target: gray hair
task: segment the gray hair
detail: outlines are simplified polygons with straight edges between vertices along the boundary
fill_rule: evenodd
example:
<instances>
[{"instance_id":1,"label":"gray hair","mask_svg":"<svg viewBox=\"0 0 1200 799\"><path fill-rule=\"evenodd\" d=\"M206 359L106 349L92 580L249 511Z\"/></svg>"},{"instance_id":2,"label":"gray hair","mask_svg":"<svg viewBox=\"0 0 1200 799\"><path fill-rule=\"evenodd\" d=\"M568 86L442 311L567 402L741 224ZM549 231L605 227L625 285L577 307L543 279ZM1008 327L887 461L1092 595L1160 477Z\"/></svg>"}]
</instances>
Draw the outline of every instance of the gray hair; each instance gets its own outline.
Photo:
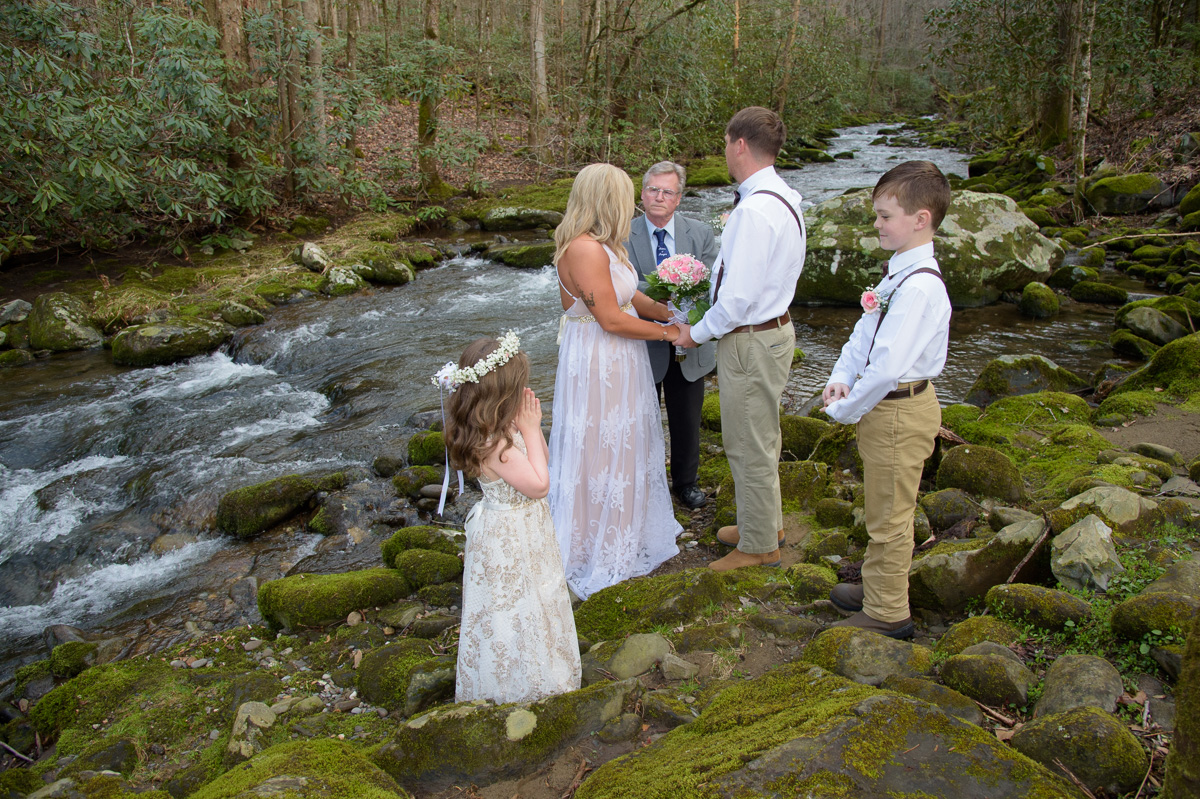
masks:
<instances>
[{"instance_id":1,"label":"gray hair","mask_svg":"<svg viewBox=\"0 0 1200 799\"><path fill-rule=\"evenodd\" d=\"M651 180L652 176L673 173L678 179L681 193L686 185L686 171L684 167L676 163L669 161L661 161L651 166L646 172L643 179L643 185Z\"/></svg>"}]
</instances>

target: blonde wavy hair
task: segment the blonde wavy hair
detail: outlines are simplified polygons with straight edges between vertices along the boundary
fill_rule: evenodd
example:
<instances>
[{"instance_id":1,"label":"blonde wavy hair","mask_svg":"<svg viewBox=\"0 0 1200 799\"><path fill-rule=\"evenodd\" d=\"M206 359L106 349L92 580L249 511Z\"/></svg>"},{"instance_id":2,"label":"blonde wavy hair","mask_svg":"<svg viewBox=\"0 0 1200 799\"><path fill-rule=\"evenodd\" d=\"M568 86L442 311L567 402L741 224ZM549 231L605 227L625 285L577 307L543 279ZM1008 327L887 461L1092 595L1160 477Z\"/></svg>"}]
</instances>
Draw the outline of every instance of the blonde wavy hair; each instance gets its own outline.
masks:
<instances>
[{"instance_id":1,"label":"blonde wavy hair","mask_svg":"<svg viewBox=\"0 0 1200 799\"><path fill-rule=\"evenodd\" d=\"M464 382L450 396L446 405L445 440L450 460L456 467L473 477L480 475L482 463L499 443L501 454L515 444L510 427L517 414L530 373L529 359L524 352L518 351L507 363L481 376L478 383ZM465 368L475 364L500 346L496 339L481 337L468 346L459 361L459 366Z\"/></svg>"},{"instance_id":2,"label":"blonde wavy hair","mask_svg":"<svg viewBox=\"0 0 1200 799\"><path fill-rule=\"evenodd\" d=\"M568 245L581 235L589 235L615 252L621 261L629 262L624 243L629 237L635 209L635 195L632 180L624 171L610 164L598 163L589 165L579 172L574 181L563 220L556 229L554 236L556 247L553 263L557 266Z\"/></svg>"}]
</instances>

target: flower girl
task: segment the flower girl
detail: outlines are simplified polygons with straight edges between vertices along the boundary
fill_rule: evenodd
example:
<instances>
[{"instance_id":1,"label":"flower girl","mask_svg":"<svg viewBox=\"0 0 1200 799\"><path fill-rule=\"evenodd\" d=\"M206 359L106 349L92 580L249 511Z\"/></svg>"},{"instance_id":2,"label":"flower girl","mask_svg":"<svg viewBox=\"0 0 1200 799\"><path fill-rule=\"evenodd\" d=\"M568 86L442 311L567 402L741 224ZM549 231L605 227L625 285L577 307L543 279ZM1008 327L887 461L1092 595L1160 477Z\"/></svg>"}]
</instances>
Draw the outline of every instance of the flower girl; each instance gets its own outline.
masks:
<instances>
[{"instance_id":1,"label":"flower girl","mask_svg":"<svg viewBox=\"0 0 1200 799\"><path fill-rule=\"evenodd\" d=\"M487 699L498 703L530 701L580 688L581 669L576 630L557 540L546 498L549 486L546 443L541 431L541 405L527 385L529 362L511 330L499 339L480 338L466 348L456 367L450 362L436 375L433 382L453 392L446 405L445 436L450 460L465 472L478 478L484 497L467 516L462 611L457 660L456 701Z\"/></svg>"}]
</instances>

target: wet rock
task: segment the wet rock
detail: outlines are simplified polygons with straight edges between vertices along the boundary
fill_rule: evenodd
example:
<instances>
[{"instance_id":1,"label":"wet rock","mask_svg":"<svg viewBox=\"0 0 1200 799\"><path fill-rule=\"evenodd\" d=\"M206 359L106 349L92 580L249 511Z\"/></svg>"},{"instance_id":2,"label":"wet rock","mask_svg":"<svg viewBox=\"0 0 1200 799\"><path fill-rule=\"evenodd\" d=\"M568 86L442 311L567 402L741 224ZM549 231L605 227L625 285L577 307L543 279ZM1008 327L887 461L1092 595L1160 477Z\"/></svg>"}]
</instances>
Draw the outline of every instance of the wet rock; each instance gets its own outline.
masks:
<instances>
[{"instance_id":1,"label":"wet rock","mask_svg":"<svg viewBox=\"0 0 1200 799\"><path fill-rule=\"evenodd\" d=\"M1111 713L1116 711L1117 700L1125 693L1120 673L1105 659L1089 655L1063 655L1053 662L1045 675L1043 693L1034 708L1034 717L1040 717L1060 713L1077 708L1092 707Z\"/></svg>"},{"instance_id":2,"label":"wet rock","mask_svg":"<svg viewBox=\"0 0 1200 799\"><path fill-rule=\"evenodd\" d=\"M83 799L84 794L78 790L76 780L64 778L55 781L29 794L25 799Z\"/></svg>"},{"instance_id":3,"label":"wet rock","mask_svg":"<svg viewBox=\"0 0 1200 799\"><path fill-rule=\"evenodd\" d=\"M996 449L979 445L968 444L954 447L944 454L937 472L937 485L939 489L958 488L980 497L993 497L1006 502L1020 502L1025 494L1022 478L1016 466L1008 456Z\"/></svg>"},{"instance_id":4,"label":"wet rock","mask_svg":"<svg viewBox=\"0 0 1200 799\"><path fill-rule=\"evenodd\" d=\"M1022 315L1034 319L1042 319L1049 318L1058 313L1060 303L1057 295L1048 285L1038 282L1031 282L1024 287L1018 306Z\"/></svg>"},{"instance_id":5,"label":"wet rock","mask_svg":"<svg viewBox=\"0 0 1200 799\"><path fill-rule=\"evenodd\" d=\"M231 330L226 323L191 317L173 317L164 321L127 327L116 335L112 342L113 363L142 367L173 363L197 355L206 354L216 349L229 338Z\"/></svg>"},{"instance_id":6,"label":"wet rock","mask_svg":"<svg viewBox=\"0 0 1200 799\"><path fill-rule=\"evenodd\" d=\"M1020 752L1052 769L1056 760L1062 763L1093 792L1102 790L1113 796L1137 789L1144 777L1148 764L1147 752L1121 721L1097 708L1079 708L1065 712L1041 717L1025 724L1013 737L1011 743Z\"/></svg>"},{"instance_id":7,"label":"wet rock","mask_svg":"<svg viewBox=\"0 0 1200 799\"><path fill-rule=\"evenodd\" d=\"M1175 194L1153 173L1137 173L1102 178L1088 184L1084 190L1085 201L1096 214L1106 216L1143 213L1153 209L1171 207Z\"/></svg>"},{"instance_id":8,"label":"wet rock","mask_svg":"<svg viewBox=\"0 0 1200 799\"><path fill-rule=\"evenodd\" d=\"M410 259L411 254L407 246L384 242L370 242L350 249L342 257L343 262L352 263L351 270L364 279L371 282L392 285L404 285L415 279L415 266Z\"/></svg>"},{"instance_id":9,"label":"wet rock","mask_svg":"<svg viewBox=\"0 0 1200 799\"><path fill-rule=\"evenodd\" d=\"M339 297L358 292L368 286L367 282L350 267L334 266L325 271L324 279L319 286L319 290L322 294L333 297Z\"/></svg>"},{"instance_id":10,"label":"wet rock","mask_svg":"<svg viewBox=\"0 0 1200 799\"><path fill-rule=\"evenodd\" d=\"M1004 196L957 190L939 233L938 257L954 307L978 307L995 301L1003 292L1020 290L1030 281L1045 280L1064 258L1061 248L1039 233L1037 228L1011 199ZM864 287L878 282L879 266L888 256L879 246L878 236L872 225L870 190L852 191L826 201L806 213L809 255L797 286L796 296L842 304L856 304Z\"/></svg>"},{"instance_id":11,"label":"wet rock","mask_svg":"<svg viewBox=\"0 0 1200 799\"><path fill-rule=\"evenodd\" d=\"M411 716L442 702L453 701L456 681L456 658L452 656L441 656L424 661L412 668L405 691L405 697L402 711L405 716Z\"/></svg>"},{"instance_id":12,"label":"wet rock","mask_svg":"<svg viewBox=\"0 0 1200 799\"><path fill-rule=\"evenodd\" d=\"M379 623L389 626L402 631L410 625L420 616L424 609L423 604L419 602L401 601L381 608L376 617Z\"/></svg>"},{"instance_id":13,"label":"wet rock","mask_svg":"<svg viewBox=\"0 0 1200 799\"><path fill-rule=\"evenodd\" d=\"M319 626L343 620L354 609L384 605L406 596L412 591L411 584L403 574L391 569L370 569L363 571L331 575L296 575L265 583L259 588L258 607L265 621L277 627L292 629L304 626Z\"/></svg>"},{"instance_id":14,"label":"wet rock","mask_svg":"<svg viewBox=\"0 0 1200 799\"><path fill-rule=\"evenodd\" d=\"M965 402L980 407L985 407L1000 398L1046 392L1068 392L1087 387L1086 381L1041 355L1026 354L1002 356L991 361L986 365L965 397Z\"/></svg>"},{"instance_id":15,"label":"wet rock","mask_svg":"<svg viewBox=\"0 0 1200 799\"><path fill-rule=\"evenodd\" d=\"M1051 570L1062 585L1068 589L1105 591L1114 576L1125 571L1119 559L1112 541L1112 531L1099 517L1090 514L1051 540Z\"/></svg>"},{"instance_id":16,"label":"wet rock","mask_svg":"<svg viewBox=\"0 0 1200 799\"><path fill-rule=\"evenodd\" d=\"M417 638L407 638L381 647L364 654L357 671L358 688L362 697L373 704L391 709L403 709L408 701L409 681L416 667L435 658L432 642Z\"/></svg>"},{"instance_id":17,"label":"wet rock","mask_svg":"<svg viewBox=\"0 0 1200 799\"><path fill-rule=\"evenodd\" d=\"M1128 330L1120 329L1110 334L1109 342L1114 354L1134 360L1141 361L1150 360L1160 347L1147 340L1135 335Z\"/></svg>"},{"instance_id":18,"label":"wet rock","mask_svg":"<svg viewBox=\"0 0 1200 799\"><path fill-rule=\"evenodd\" d=\"M936 609L957 610L973 597L983 597L990 588L1005 581L1041 536L1045 528L1044 520L1037 519L1004 528L993 536L983 541L976 539L960 542L953 541L935 545L927 554L914 561L909 576L910 601L914 607ZM1042 566L1036 556L1022 569L1035 570Z\"/></svg>"},{"instance_id":19,"label":"wet rock","mask_svg":"<svg viewBox=\"0 0 1200 799\"><path fill-rule=\"evenodd\" d=\"M630 740L636 737L641 729L642 721L641 717L634 713L625 713L606 723L599 731L597 736L602 742L611 744Z\"/></svg>"},{"instance_id":20,"label":"wet rock","mask_svg":"<svg viewBox=\"0 0 1200 799\"><path fill-rule=\"evenodd\" d=\"M30 362L34 360L34 355L27 350L23 349L12 349L8 350L0 351L0 368L4 368L20 366Z\"/></svg>"},{"instance_id":21,"label":"wet rock","mask_svg":"<svg viewBox=\"0 0 1200 799\"><path fill-rule=\"evenodd\" d=\"M984 722L984 716L976 702L959 692L930 680L910 677L890 676L882 682L882 688L911 696L938 707L948 715L978 726Z\"/></svg>"},{"instance_id":22,"label":"wet rock","mask_svg":"<svg viewBox=\"0 0 1200 799\"><path fill-rule=\"evenodd\" d=\"M549 242L506 244L494 245L488 248L486 257L511 267L530 269L539 269L552 263L555 250L555 242Z\"/></svg>"},{"instance_id":23,"label":"wet rock","mask_svg":"<svg viewBox=\"0 0 1200 799\"><path fill-rule=\"evenodd\" d=\"M889 676L914 677L930 673L932 669L932 652L925 647L894 639L872 632L850 627L833 627L818 635L805 649L802 656L804 660L859 683L878 686Z\"/></svg>"},{"instance_id":24,"label":"wet rock","mask_svg":"<svg viewBox=\"0 0 1200 799\"><path fill-rule=\"evenodd\" d=\"M1171 342L1156 352L1147 364L1132 374L1116 388L1110 396L1118 396L1125 392L1144 389L1162 388L1170 391L1173 385L1188 385L1187 381L1194 380L1196 374L1200 374L1200 334L1192 334ZM1187 393L1181 389L1180 393Z\"/></svg>"},{"instance_id":25,"label":"wet rock","mask_svg":"<svg viewBox=\"0 0 1200 799\"><path fill-rule=\"evenodd\" d=\"M1136 595L1122 602L1112 610L1111 627L1113 634L1123 639L1138 642L1154 630L1164 635L1174 628L1181 631L1188 629L1192 619L1200 610L1200 598L1172 591L1158 591Z\"/></svg>"},{"instance_id":26,"label":"wet rock","mask_svg":"<svg viewBox=\"0 0 1200 799\"><path fill-rule=\"evenodd\" d=\"M298 475L286 475L265 482L236 489L224 495L218 503L217 526L221 531L244 539L253 537L296 514L306 507L317 491L316 483Z\"/></svg>"},{"instance_id":27,"label":"wet rock","mask_svg":"<svg viewBox=\"0 0 1200 799\"><path fill-rule=\"evenodd\" d=\"M322 273L330 266L332 262L323 250L315 244L307 242L292 250L291 258L293 262L302 266L310 272Z\"/></svg>"},{"instance_id":28,"label":"wet rock","mask_svg":"<svg viewBox=\"0 0 1200 799\"><path fill-rule=\"evenodd\" d=\"M440 613L434 613L417 619L412 623L411 634L417 637L433 639L446 630L458 624L460 620L456 616Z\"/></svg>"},{"instance_id":29,"label":"wet rock","mask_svg":"<svg viewBox=\"0 0 1200 799\"><path fill-rule=\"evenodd\" d=\"M170 533L158 537L151 544L150 548L153 553L160 556L169 552L184 548L186 546L195 543L198 539L195 535L187 533Z\"/></svg>"},{"instance_id":30,"label":"wet rock","mask_svg":"<svg viewBox=\"0 0 1200 799\"><path fill-rule=\"evenodd\" d=\"M103 336L88 320L86 309L79 300L62 291L38 296L33 302L28 319L30 343L34 350L66 351L101 347Z\"/></svg>"},{"instance_id":31,"label":"wet rock","mask_svg":"<svg viewBox=\"0 0 1200 799\"><path fill-rule=\"evenodd\" d=\"M1047 630L1062 631L1070 624L1076 627L1092 616L1092 610L1089 603L1067 592L1036 585L1014 583L994 586L986 595L985 600L989 609L994 613L1028 623Z\"/></svg>"},{"instance_id":32,"label":"wet rock","mask_svg":"<svg viewBox=\"0 0 1200 799\"><path fill-rule=\"evenodd\" d=\"M1053 272L1046 282L1047 286L1053 289L1064 289L1068 290L1078 283L1085 280L1095 280L1098 276L1096 269L1076 264L1062 266Z\"/></svg>"},{"instance_id":33,"label":"wet rock","mask_svg":"<svg viewBox=\"0 0 1200 799\"><path fill-rule=\"evenodd\" d=\"M928 517L929 523L936 530L946 530L964 520L977 518L979 514L979 506L964 489L952 487L926 494L920 498L919 505Z\"/></svg>"},{"instance_id":34,"label":"wet rock","mask_svg":"<svg viewBox=\"0 0 1200 799\"><path fill-rule=\"evenodd\" d=\"M571 743L599 730L640 694L641 688L636 678L618 682L606 682L524 705L494 705L485 702L463 703L434 709L407 722L371 756L373 761L399 781L419 784L433 791L452 782L473 782L480 787L502 779L530 773Z\"/></svg>"},{"instance_id":35,"label":"wet rock","mask_svg":"<svg viewBox=\"0 0 1200 799\"><path fill-rule=\"evenodd\" d=\"M262 313L243 304L232 301L224 301L220 306L218 312L224 322L233 326L238 327L261 324L265 321L265 317Z\"/></svg>"},{"instance_id":36,"label":"wet rock","mask_svg":"<svg viewBox=\"0 0 1200 799\"><path fill-rule=\"evenodd\" d=\"M32 308L31 304L24 300L16 299L0 305L0 326L22 322L27 318Z\"/></svg>"},{"instance_id":37,"label":"wet rock","mask_svg":"<svg viewBox=\"0 0 1200 799\"><path fill-rule=\"evenodd\" d=\"M542 227L554 228L560 224L563 218L563 214L557 211L522 207L502 206L489 209L480 219L481 228L486 231L503 231L527 229Z\"/></svg>"},{"instance_id":38,"label":"wet rock","mask_svg":"<svg viewBox=\"0 0 1200 799\"><path fill-rule=\"evenodd\" d=\"M756 679L725 689L693 722L680 726L650 745L600 767L578 788L575 799L605 799L616 796L693 796L701 782L712 796L862 796L924 795L974 799L1022 799L1036 794L1074 799L1082 795L1063 780L1015 752L979 728L948 716L925 702L856 684L806 664L787 664Z\"/></svg>"},{"instance_id":39,"label":"wet rock","mask_svg":"<svg viewBox=\"0 0 1200 799\"><path fill-rule=\"evenodd\" d=\"M1132 310L1122 319L1121 327L1130 330L1134 335L1160 346L1188 335L1188 330L1166 314L1151 307L1143 306Z\"/></svg>"},{"instance_id":40,"label":"wet rock","mask_svg":"<svg viewBox=\"0 0 1200 799\"><path fill-rule=\"evenodd\" d=\"M131 774L136 767L139 760L136 743L128 739L120 739L96 751L82 755L75 763L80 769L100 771L108 771L126 775Z\"/></svg>"},{"instance_id":41,"label":"wet rock","mask_svg":"<svg viewBox=\"0 0 1200 799\"><path fill-rule=\"evenodd\" d=\"M946 685L986 705L995 706L1006 704L1019 707L1026 703L1029 689L1037 682L1036 677L1023 665L1012 658L997 654L960 654L949 657L942 666L941 677Z\"/></svg>"},{"instance_id":42,"label":"wet rock","mask_svg":"<svg viewBox=\"0 0 1200 799\"><path fill-rule=\"evenodd\" d=\"M1007 646L1017 640L1020 634L1016 628L1009 624L991 616L975 616L953 625L937 642L934 649L938 652L954 655L982 642L989 641Z\"/></svg>"},{"instance_id":43,"label":"wet rock","mask_svg":"<svg viewBox=\"0 0 1200 799\"><path fill-rule=\"evenodd\" d=\"M226 757L235 763L249 759L262 749L262 732L276 723L276 716L267 705L261 702L247 702L238 707L230 732L230 738L226 748Z\"/></svg>"}]
</instances>

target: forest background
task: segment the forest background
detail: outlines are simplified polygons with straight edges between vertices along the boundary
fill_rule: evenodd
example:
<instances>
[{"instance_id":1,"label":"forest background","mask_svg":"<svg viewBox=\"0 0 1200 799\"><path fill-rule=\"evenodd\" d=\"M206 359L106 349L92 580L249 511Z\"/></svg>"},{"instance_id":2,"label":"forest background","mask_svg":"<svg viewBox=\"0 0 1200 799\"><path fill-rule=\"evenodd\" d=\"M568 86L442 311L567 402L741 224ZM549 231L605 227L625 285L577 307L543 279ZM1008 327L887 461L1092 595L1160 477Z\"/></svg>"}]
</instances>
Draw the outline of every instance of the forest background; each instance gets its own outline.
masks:
<instances>
[{"instance_id":1,"label":"forest background","mask_svg":"<svg viewBox=\"0 0 1200 799\"><path fill-rule=\"evenodd\" d=\"M605 159L635 171L665 157L685 161L721 151L723 124L740 107L763 104L782 113L797 144L817 138L830 127L903 115L942 113L963 148L978 150L1005 144L1066 151L1059 172L1081 176L1089 169L1088 132L1195 103L1200 67L1200 0L491 0L2 0L0 11L0 261L52 248L109 250L135 241L176 249L278 222L297 207L396 209L436 216L443 201L457 193L478 194L508 176L483 169L487 154L505 150L520 160L520 177L557 178L588 162ZM414 123L380 127L396 111Z\"/></svg>"}]
</instances>

